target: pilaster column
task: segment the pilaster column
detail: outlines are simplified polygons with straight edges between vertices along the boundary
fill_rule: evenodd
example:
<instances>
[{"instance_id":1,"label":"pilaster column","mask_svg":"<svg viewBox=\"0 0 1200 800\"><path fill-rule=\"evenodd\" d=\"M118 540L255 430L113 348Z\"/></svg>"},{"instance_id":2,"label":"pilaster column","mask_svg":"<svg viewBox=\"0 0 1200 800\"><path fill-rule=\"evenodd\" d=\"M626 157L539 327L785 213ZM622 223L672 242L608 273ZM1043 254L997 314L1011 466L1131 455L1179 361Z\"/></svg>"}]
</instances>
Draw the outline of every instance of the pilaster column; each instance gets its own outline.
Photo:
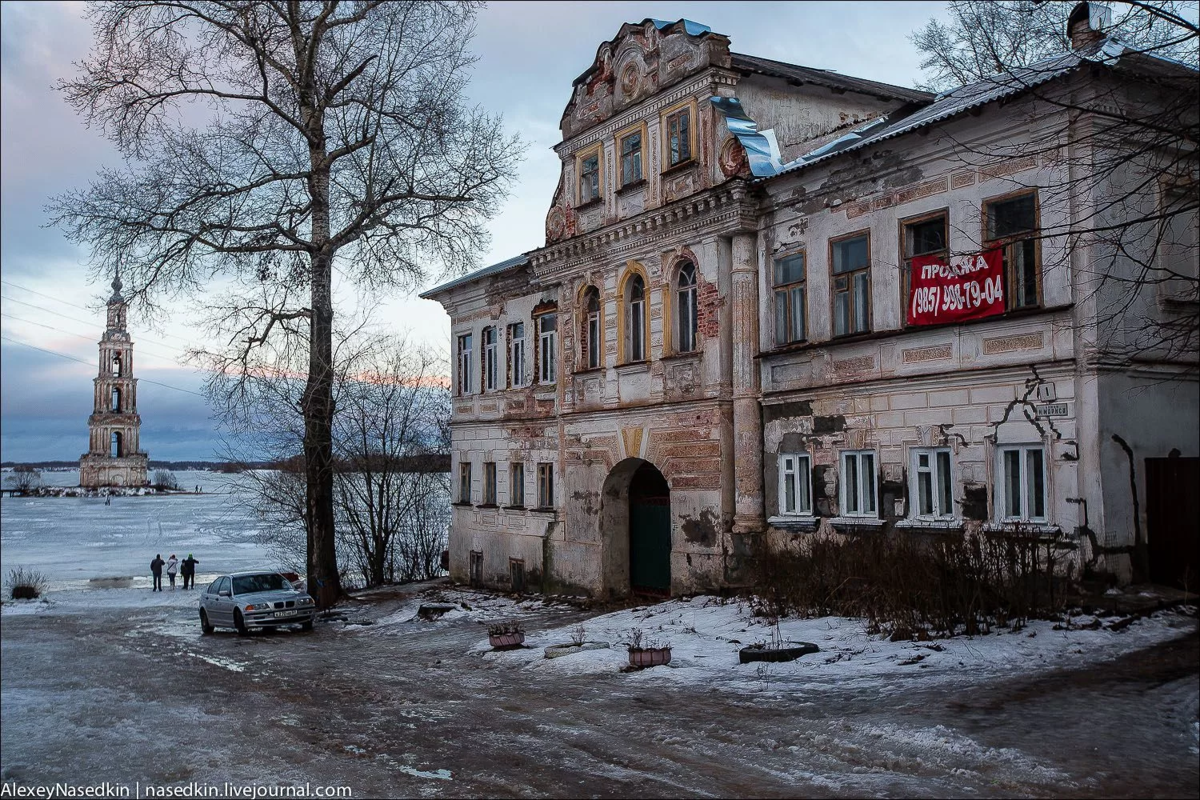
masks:
<instances>
[{"instance_id":1,"label":"pilaster column","mask_svg":"<svg viewBox=\"0 0 1200 800\"><path fill-rule=\"evenodd\" d=\"M757 366L754 358L758 345L758 319L759 315L757 261L755 252L756 238L754 234L742 233L732 237L732 365L735 497L734 533L749 533L763 530L765 526L763 490L763 466L759 385Z\"/></svg>"}]
</instances>

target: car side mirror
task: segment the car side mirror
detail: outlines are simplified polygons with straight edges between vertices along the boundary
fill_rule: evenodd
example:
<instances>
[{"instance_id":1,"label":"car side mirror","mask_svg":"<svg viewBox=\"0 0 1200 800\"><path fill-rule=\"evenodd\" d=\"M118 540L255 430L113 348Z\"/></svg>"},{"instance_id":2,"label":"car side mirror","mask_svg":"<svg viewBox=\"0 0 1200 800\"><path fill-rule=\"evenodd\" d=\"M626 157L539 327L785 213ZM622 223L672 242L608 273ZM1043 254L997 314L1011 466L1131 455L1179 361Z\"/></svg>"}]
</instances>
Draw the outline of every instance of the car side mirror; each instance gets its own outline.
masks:
<instances>
[{"instance_id":1,"label":"car side mirror","mask_svg":"<svg viewBox=\"0 0 1200 800\"><path fill-rule=\"evenodd\" d=\"M230 595L230 591L226 590L220 590L218 593L219 596L224 597L229 597Z\"/></svg>"}]
</instances>

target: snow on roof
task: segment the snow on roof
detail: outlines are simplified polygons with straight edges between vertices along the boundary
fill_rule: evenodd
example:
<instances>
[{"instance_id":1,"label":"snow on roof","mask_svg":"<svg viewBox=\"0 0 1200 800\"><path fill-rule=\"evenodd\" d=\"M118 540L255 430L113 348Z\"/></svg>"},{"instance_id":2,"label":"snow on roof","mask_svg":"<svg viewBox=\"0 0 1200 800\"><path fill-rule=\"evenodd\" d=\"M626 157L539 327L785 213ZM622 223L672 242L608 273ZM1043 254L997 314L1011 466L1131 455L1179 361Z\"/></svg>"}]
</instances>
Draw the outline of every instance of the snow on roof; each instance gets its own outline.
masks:
<instances>
[{"instance_id":1,"label":"snow on roof","mask_svg":"<svg viewBox=\"0 0 1200 800\"><path fill-rule=\"evenodd\" d=\"M434 299L435 295L486 276L498 274L528 263L527 255L523 254L483 268L434 287L418 295L421 299Z\"/></svg>"}]
</instances>

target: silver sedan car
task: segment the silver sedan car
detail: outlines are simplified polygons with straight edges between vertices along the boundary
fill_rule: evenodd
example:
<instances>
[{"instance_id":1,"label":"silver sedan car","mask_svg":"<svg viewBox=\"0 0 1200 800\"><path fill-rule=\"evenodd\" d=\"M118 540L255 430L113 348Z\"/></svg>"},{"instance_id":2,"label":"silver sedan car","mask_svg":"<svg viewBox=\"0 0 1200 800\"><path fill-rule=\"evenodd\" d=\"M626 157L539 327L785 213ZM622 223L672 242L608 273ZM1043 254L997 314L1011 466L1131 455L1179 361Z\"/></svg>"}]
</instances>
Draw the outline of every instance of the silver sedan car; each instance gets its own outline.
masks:
<instances>
[{"instance_id":1,"label":"silver sedan car","mask_svg":"<svg viewBox=\"0 0 1200 800\"><path fill-rule=\"evenodd\" d=\"M296 590L286 577L276 572L241 572L220 576L209 585L201 596L199 614L203 634L210 634L217 627L231 627L244 636L251 627L275 627L287 625L298 625L304 630L312 630L316 614L315 601L307 594Z\"/></svg>"}]
</instances>

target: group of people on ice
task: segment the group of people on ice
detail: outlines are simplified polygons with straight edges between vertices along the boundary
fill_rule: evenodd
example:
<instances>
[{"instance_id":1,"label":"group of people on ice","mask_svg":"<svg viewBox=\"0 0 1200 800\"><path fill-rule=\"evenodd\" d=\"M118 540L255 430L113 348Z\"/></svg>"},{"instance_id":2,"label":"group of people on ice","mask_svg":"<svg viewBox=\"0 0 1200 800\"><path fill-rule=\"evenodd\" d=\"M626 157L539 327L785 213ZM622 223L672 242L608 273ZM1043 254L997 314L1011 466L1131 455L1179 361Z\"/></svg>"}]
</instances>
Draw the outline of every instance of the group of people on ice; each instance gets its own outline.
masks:
<instances>
[{"instance_id":1,"label":"group of people on ice","mask_svg":"<svg viewBox=\"0 0 1200 800\"><path fill-rule=\"evenodd\" d=\"M150 567L153 578L153 586L152 591L162 591L162 576L165 566L171 588L175 590L177 574L183 577L183 589L194 588L195 566L200 562L194 558L192 554L188 554L187 558L181 561L177 559L175 554L171 554L168 560L164 562L159 553L150 563Z\"/></svg>"}]
</instances>

